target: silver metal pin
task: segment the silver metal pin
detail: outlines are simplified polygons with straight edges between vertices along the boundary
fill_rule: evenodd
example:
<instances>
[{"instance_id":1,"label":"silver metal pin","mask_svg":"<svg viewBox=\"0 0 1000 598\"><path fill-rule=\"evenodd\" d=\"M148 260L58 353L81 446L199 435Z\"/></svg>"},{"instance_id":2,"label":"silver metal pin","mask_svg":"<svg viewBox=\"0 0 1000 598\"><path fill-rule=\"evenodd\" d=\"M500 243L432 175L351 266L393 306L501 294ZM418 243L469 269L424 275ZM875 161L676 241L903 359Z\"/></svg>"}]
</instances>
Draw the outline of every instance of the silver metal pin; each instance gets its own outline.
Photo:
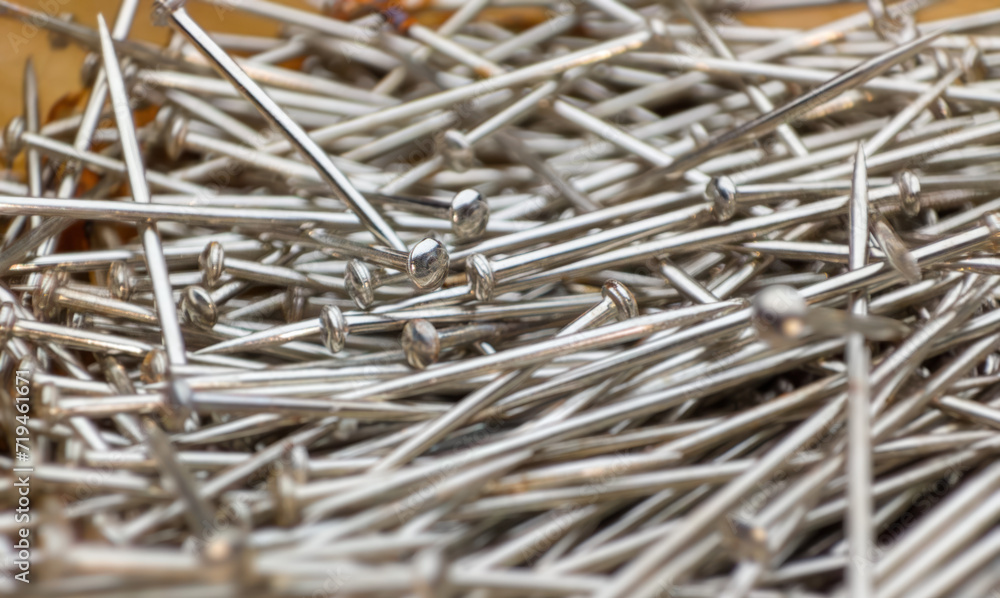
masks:
<instances>
[{"instance_id":1,"label":"silver metal pin","mask_svg":"<svg viewBox=\"0 0 1000 598\"><path fill-rule=\"evenodd\" d=\"M150 202L149 192L144 175L141 155L134 133L134 125L122 76L113 47L113 42L101 15L98 21L104 64L112 106L115 112L117 126L121 136L123 156L127 167L132 194L136 203L146 204ZM155 224L139 226L143 242L147 267L153 280L154 292L164 345L171 362L180 365L186 363L186 354L184 338L180 329L161 240Z\"/></svg>"},{"instance_id":2,"label":"silver metal pin","mask_svg":"<svg viewBox=\"0 0 1000 598\"><path fill-rule=\"evenodd\" d=\"M221 75L228 79L240 92L260 110L262 115L298 149L306 160L315 167L341 200L346 203L377 239L398 251L406 251L406 246L378 213L354 187L347 178L330 160L326 153L233 61L231 57L214 42L187 13L182 6L163 3L158 8L168 14L171 24L208 58Z\"/></svg>"}]
</instances>

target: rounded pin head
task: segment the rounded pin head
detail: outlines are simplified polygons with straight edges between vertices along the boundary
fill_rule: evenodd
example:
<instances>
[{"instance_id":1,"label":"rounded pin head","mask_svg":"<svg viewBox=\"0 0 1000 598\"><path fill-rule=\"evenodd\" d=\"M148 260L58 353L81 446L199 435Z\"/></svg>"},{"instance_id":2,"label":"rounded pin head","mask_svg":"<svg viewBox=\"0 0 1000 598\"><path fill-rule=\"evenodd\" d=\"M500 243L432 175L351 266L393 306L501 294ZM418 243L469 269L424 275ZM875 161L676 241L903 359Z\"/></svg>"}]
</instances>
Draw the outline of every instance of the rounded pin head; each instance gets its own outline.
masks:
<instances>
[{"instance_id":1,"label":"rounded pin head","mask_svg":"<svg viewBox=\"0 0 1000 598\"><path fill-rule=\"evenodd\" d=\"M117 299L123 301L128 301L131 297L133 291L132 278L129 266L125 261L116 261L111 263L109 267L107 285L112 295Z\"/></svg>"},{"instance_id":2,"label":"rounded pin head","mask_svg":"<svg viewBox=\"0 0 1000 598\"><path fill-rule=\"evenodd\" d=\"M114 356L105 356L101 363L103 372L107 381L116 391L122 394L135 394L136 390L126 368Z\"/></svg>"},{"instance_id":3,"label":"rounded pin head","mask_svg":"<svg viewBox=\"0 0 1000 598\"><path fill-rule=\"evenodd\" d=\"M404 327L401 338L401 342L408 364L417 369L423 369L437 362L440 356L441 348L440 336L436 329L429 321L422 319L410 320Z\"/></svg>"},{"instance_id":4,"label":"rounded pin head","mask_svg":"<svg viewBox=\"0 0 1000 598\"><path fill-rule=\"evenodd\" d=\"M459 240L473 240L481 237L486 228L489 218L489 206L480 193L472 189L466 189L457 193L451 203L449 214L452 230Z\"/></svg>"},{"instance_id":5,"label":"rounded pin head","mask_svg":"<svg viewBox=\"0 0 1000 598\"><path fill-rule=\"evenodd\" d=\"M309 294L308 290L302 287L292 286L287 289L284 298L282 305L282 309L286 322L296 322L303 319L306 304L308 300Z\"/></svg>"},{"instance_id":6,"label":"rounded pin head","mask_svg":"<svg viewBox=\"0 0 1000 598\"><path fill-rule=\"evenodd\" d=\"M302 444L296 444L289 450L288 455L287 471L291 474L293 480L298 484L305 484L309 478L309 462L310 458L308 450Z\"/></svg>"},{"instance_id":7,"label":"rounded pin head","mask_svg":"<svg viewBox=\"0 0 1000 598\"><path fill-rule=\"evenodd\" d=\"M43 383L39 392L39 398L36 407L38 416L47 419L61 420L65 415L65 411L59 407L61 393L58 387L51 383Z\"/></svg>"},{"instance_id":8,"label":"rounded pin head","mask_svg":"<svg viewBox=\"0 0 1000 598\"><path fill-rule=\"evenodd\" d=\"M919 179L916 174L909 170L904 170L897 175L896 180L899 187L901 204L903 212L911 217L918 215L921 209L919 198L921 189Z\"/></svg>"},{"instance_id":9,"label":"rounded pin head","mask_svg":"<svg viewBox=\"0 0 1000 598\"><path fill-rule=\"evenodd\" d=\"M164 145L168 142L168 139L171 135L171 126L176 114L173 106L166 106L159 109L154 117L154 121L158 137L158 142Z\"/></svg>"},{"instance_id":10,"label":"rounded pin head","mask_svg":"<svg viewBox=\"0 0 1000 598\"><path fill-rule=\"evenodd\" d=\"M951 70L955 65L955 61L949 53L942 48L935 48L931 50L930 54L933 60L933 64L937 70L936 76L939 77L943 76Z\"/></svg>"},{"instance_id":11,"label":"rounded pin head","mask_svg":"<svg viewBox=\"0 0 1000 598\"><path fill-rule=\"evenodd\" d=\"M180 157L184 150L184 140L189 128L187 119L179 116L173 118L170 123L164 143L164 149L169 159L175 161Z\"/></svg>"},{"instance_id":12,"label":"rounded pin head","mask_svg":"<svg viewBox=\"0 0 1000 598\"><path fill-rule=\"evenodd\" d=\"M22 116L15 116L8 124L4 131L4 135L3 140L6 151L6 156L8 163L12 163L15 157L20 153L23 148L22 134L25 132L26 126L25 122Z\"/></svg>"},{"instance_id":13,"label":"rounded pin head","mask_svg":"<svg viewBox=\"0 0 1000 598\"><path fill-rule=\"evenodd\" d=\"M772 285L759 292L753 299L751 305L751 321L762 340L771 344L778 344L799 338L806 333L806 321L808 314L808 305L800 293L792 287L781 285Z\"/></svg>"},{"instance_id":14,"label":"rounded pin head","mask_svg":"<svg viewBox=\"0 0 1000 598\"><path fill-rule=\"evenodd\" d=\"M437 598L451 593L448 581L448 564L443 551L437 547L429 547L421 550L414 555L414 589L416 598Z\"/></svg>"},{"instance_id":15,"label":"rounded pin head","mask_svg":"<svg viewBox=\"0 0 1000 598\"><path fill-rule=\"evenodd\" d=\"M146 354L140 366L140 376L142 381L147 384L152 384L164 380L169 368L169 360L164 348L156 347Z\"/></svg>"},{"instance_id":16,"label":"rounded pin head","mask_svg":"<svg viewBox=\"0 0 1000 598\"><path fill-rule=\"evenodd\" d=\"M991 249L995 252L1000 252L1000 216L996 213L991 212L984 215L981 221L987 227L990 232L990 243Z\"/></svg>"},{"instance_id":17,"label":"rounded pin head","mask_svg":"<svg viewBox=\"0 0 1000 598\"><path fill-rule=\"evenodd\" d=\"M470 285L477 299L481 301L488 301L492 299L495 291L495 275L493 271L492 265L487 257L481 254L471 254L466 260L466 274Z\"/></svg>"},{"instance_id":18,"label":"rounded pin head","mask_svg":"<svg viewBox=\"0 0 1000 598\"><path fill-rule=\"evenodd\" d=\"M320 329L322 342L327 349L334 353L340 352L344 348L348 331L347 322L340 309L334 305L327 305L323 307L320 316Z\"/></svg>"},{"instance_id":19,"label":"rounded pin head","mask_svg":"<svg viewBox=\"0 0 1000 598\"><path fill-rule=\"evenodd\" d=\"M171 376L166 382L165 394L167 401L167 422L172 431L183 431L186 422L192 418L194 414L193 390L190 385L183 377Z\"/></svg>"},{"instance_id":20,"label":"rounded pin head","mask_svg":"<svg viewBox=\"0 0 1000 598\"><path fill-rule=\"evenodd\" d=\"M941 120L952 118L954 111L950 103L945 98L938 98L927 108L936 119Z\"/></svg>"},{"instance_id":21,"label":"rounded pin head","mask_svg":"<svg viewBox=\"0 0 1000 598\"><path fill-rule=\"evenodd\" d=\"M434 239L426 238L416 244L410 252L407 261L407 271L413 283L421 289L435 289L441 286L448 274L449 262L449 257L443 244Z\"/></svg>"},{"instance_id":22,"label":"rounded pin head","mask_svg":"<svg viewBox=\"0 0 1000 598\"><path fill-rule=\"evenodd\" d=\"M332 436L335 440L342 441L350 441L358 431L358 420L353 418L339 418L332 432Z\"/></svg>"},{"instance_id":23,"label":"rounded pin head","mask_svg":"<svg viewBox=\"0 0 1000 598\"><path fill-rule=\"evenodd\" d=\"M873 23L875 30L886 40L901 45L916 39L919 35L916 25L916 21L913 16L902 11L891 15L886 13L881 15L877 15Z\"/></svg>"},{"instance_id":24,"label":"rounded pin head","mask_svg":"<svg viewBox=\"0 0 1000 598\"><path fill-rule=\"evenodd\" d=\"M18 319L14 305L9 302L4 302L0 307L0 348L5 347L13 335L13 329Z\"/></svg>"},{"instance_id":25,"label":"rounded pin head","mask_svg":"<svg viewBox=\"0 0 1000 598\"><path fill-rule=\"evenodd\" d=\"M210 288L217 286L220 281L224 271L224 266L225 252L223 247L218 241L211 241L205 248L199 257L199 265L202 275L202 279L205 287Z\"/></svg>"},{"instance_id":26,"label":"rounded pin head","mask_svg":"<svg viewBox=\"0 0 1000 598\"><path fill-rule=\"evenodd\" d=\"M358 260L351 260L348 264L345 276L345 283L349 295L355 303L362 309L367 309L374 301L374 281L370 270L364 263Z\"/></svg>"},{"instance_id":27,"label":"rounded pin head","mask_svg":"<svg viewBox=\"0 0 1000 598\"><path fill-rule=\"evenodd\" d=\"M275 513L277 525L284 527L295 525L298 521L298 509L294 491L296 486L295 481L285 467L279 467L275 474L268 481L268 487L271 493L276 509Z\"/></svg>"},{"instance_id":28,"label":"rounded pin head","mask_svg":"<svg viewBox=\"0 0 1000 598\"><path fill-rule=\"evenodd\" d=\"M168 25L168 16L184 5L184 0L154 0L152 15L153 24L160 27Z\"/></svg>"},{"instance_id":29,"label":"rounded pin head","mask_svg":"<svg viewBox=\"0 0 1000 598\"><path fill-rule=\"evenodd\" d=\"M447 168L456 172L464 172L470 169L475 163L475 158L473 148L463 133L453 129L449 129L443 133L441 149L443 159Z\"/></svg>"},{"instance_id":30,"label":"rounded pin head","mask_svg":"<svg viewBox=\"0 0 1000 598\"><path fill-rule=\"evenodd\" d=\"M615 280L607 280L602 287L602 296L612 301L616 307L616 316L618 320L624 320L636 317L638 314L638 309L637 302L633 294L625 284Z\"/></svg>"},{"instance_id":31,"label":"rounded pin head","mask_svg":"<svg viewBox=\"0 0 1000 598\"><path fill-rule=\"evenodd\" d=\"M86 314L79 312L67 312L65 316L65 325L72 328L82 329L90 324L91 318Z\"/></svg>"},{"instance_id":32,"label":"rounded pin head","mask_svg":"<svg viewBox=\"0 0 1000 598\"><path fill-rule=\"evenodd\" d=\"M55 296L58 289L66 280L67 273L48 270L42 274L38 287L32 294L32 308L36 319L45 319L52 320L57 316L59 311L58 306L55 301Z\"/></svg>"},{"instance_id":33,"label":"rounded pin head","mask_svg":"<svg viewBox=\"0 0 1000 598\"><path fill-rule=\"evenodd\" d=\"M982 51L980 47L975 43L971 43L965 50L960 59L960 65L963 70L962 78L967 83L981 81L987 77L989 69Z\"/></svg>"},{"instance_id":34,"label":"rounded pin head","mask_svg":"<svg viewBox=\"0 0 1000 598\"><path fill-rule=\"evenodd\" d=\"M722 222L731 219L735 214L737 205L736 200L737 190L735 182L729 176L714 177L707 185L705 192L706 198L713 202L713 214L716 220Z\"/></svg>"},{"instance_id":35,"label":"rounded pin head","mask_svg":"<svg viewBox=\"0 0 1000 598\"><path fill-rule=\"evenodd\" d=\"M662 18L652 18L648 20L648 27L651 34L653 43L657 49L664 51L673 51L674 47L673 39L668 24Z\"/></svg>"},{"instance_id":36,"label":"rounded pin head","mask_svg":"<svg viewBox=\"0 0 1000 598\"><path fill-rule=\"evenodd\" d=\"M748 520L744 517L731 515L723 518L719 523L718 527L722 533L723 543L736 557L742 560L750 560L763 563L768 561L771 555L768 549L768 533L766 528Z\"/></svg>"},{"instance_id":37,"label":"rounded pin head","mask_svg":"<svg viewBox=\"0 0 1000 598\"><path fill-rule=\"evenodd\" d=\"M36 356L30 353L25 353L18 361L16 369L19 370L32 371L36 371L40 364Z\"/></svg>"},{"instance_id":38,"label":"rounded pin head","mask_svg":"<svg viewBox=\"0 0 1000 598\"><path fill-rule=\"evenodd\" d=\"M81 82L84 88L88 88L92 86L96 78L98 71L102 65L102 58L98 53L90 52L84 58L80 72Z\"/></svg>"},{"instance_id":39,"label":"rounded pin head","mask_svg":"<svg viewBox=\"0 0 1000 598\"><path fill-rule=\"evenodd\" d=\"M199 328L208 330L214 327L218 321L218 309L216 303L210 293L202 287L195 285L185 287L181 294L180 306L183 317L190 323Z\"/></svg>"},{"instance_id":40,"label":"rounded pin head","mask_svg":"<svg viewBox=\"0 0 1000 598\"><path fill-rule=\"evenodd\" d=\"M140 96L146 92L140 88L136 88L140 71L139 65L130 60L122 64L122 75L127 89L134 89L134 93Z\"/></svg>"}]
</instances>

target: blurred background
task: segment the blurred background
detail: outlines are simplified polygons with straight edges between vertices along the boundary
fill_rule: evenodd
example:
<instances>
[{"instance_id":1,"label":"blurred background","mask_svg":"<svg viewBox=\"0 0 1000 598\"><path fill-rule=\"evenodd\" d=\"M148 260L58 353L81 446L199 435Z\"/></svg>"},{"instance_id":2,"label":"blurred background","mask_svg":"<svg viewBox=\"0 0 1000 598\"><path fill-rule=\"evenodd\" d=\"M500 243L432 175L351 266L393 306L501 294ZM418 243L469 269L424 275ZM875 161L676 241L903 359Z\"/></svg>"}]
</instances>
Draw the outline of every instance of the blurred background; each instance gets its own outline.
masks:
<instances>
[{"instance_id":1,"label":"blurred background","mask_svg":"<svg viewBox=\"0 0 1000 598\"><path fill-rule=\"evenodd\" d=\"M74 106L83 92L80 70L86 51L69 41L57 39L47 32L4 16L0 23L0 126L22 111L21 89L24 64L29 55L33 58L39 79L43 124L49 120L53 110ZM747 0L748 12L739 13L738 19L750 25L785 27L810 27L866 9L863 3L845 3L829 6L820 5L788 10L758 10L772 4L777 0ZM261 35L273 35L279 31L279 24L254 16L193 1L187 3L188 10L206 30ZM92 28L96 28L97 14L102 13L109 22L113 21L120 0L17 0L22 6L49 14L57 6L57 13ZM917 14L921 20L934 19L997 8L1000 4L999 0L942 0ZM169 28L154 26L151 20L152 0L142 0L129 39L147 41L161 45L169 38ZM486 11L482 17L510 21L531 16L516 13L526 11L520 7ZM438 11L426 10L418 13L418 19L430 25L440 22L446 15ZM304 0L276 0L288 5L313 10Z\"/></svg>"}]
</instances>

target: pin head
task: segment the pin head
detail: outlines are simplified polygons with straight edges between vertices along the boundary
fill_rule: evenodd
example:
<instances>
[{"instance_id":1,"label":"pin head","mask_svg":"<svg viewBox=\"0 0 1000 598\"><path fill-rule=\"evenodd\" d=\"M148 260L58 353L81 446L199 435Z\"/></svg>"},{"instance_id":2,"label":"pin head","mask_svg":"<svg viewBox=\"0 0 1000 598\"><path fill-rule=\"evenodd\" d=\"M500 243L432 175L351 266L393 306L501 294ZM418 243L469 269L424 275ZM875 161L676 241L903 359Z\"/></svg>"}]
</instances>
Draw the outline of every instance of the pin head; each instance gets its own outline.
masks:
<instances>
[{"instance_id":1,"label":"pin head","mask_svg":"<svg viewBox=\"0 0 1000 598\"><path fill-rule=\"evenodd\" d=\"M67 279L68 273L49 270L44 272L39 282L38 288L32 294L32 307L34 315L38 319L45 319L52 320L58 315L59 309L55 301L55 296L58 289Z\"/></svg>"},{"instance_id":2,"label":"pin head","mask_svg":"<svg viewBox=\"0 0 1000 598\"><path fill-rule=\"evenodd\" d=\"M201 271L204 286L208 288L213 288L217 286L221 279L224 269L225 252L223 247L218 241L211 241L205 248L199 257L199 267Z\"/></svg>"},{"instance_id":3,"label":"pin head","mask_svg":"<svg viewBox=\"0 0 1000 598\"><path fill-rule=\"evenodd\" d=\"M15 116L8 124L4 131L4 135L3 140L6 151L6 156L8 163L13 163L15 157L20 153L23 148L22 134L25 132L26 126L25 122L22 116Z\"/></svg>"},{"instance_id":4,"label":"pin head","mask_svg":"<svg viewBox=\"0 0 1000 598\"><path fill-rule=\"evenodd\" d=\"M749 560L761 563L768 561L771 555L768 546L768 533L766 528L737 515L730 515L722 519L718 525L723 537L723 545L729 549L734 556L742 560Z\"/></svg>"},{"instance_id":5,"label":"pin head","mask_svg":"<svg viewBox=\"0 0 1000 598\"><path fill-rule=\"evenodd\" d=\"M656 49L666 52L673 52L675 49L674 39L670 31L668 24L661 18L654 17L647 20L647 25L649 30L652 35L652 44Z\"/></svg>"},{"instance_id":6,"label":"pin head","mask_svg":"<svg viewBox=\"0 0 1000 598\"><path fill-rule=\"evenodd\" d=\"M105 378L112 387L118 392L124 394L135 394L136 390L126 368L114 356L105 356L101 363Z\"/></svg>"},{"instance_id":7,"label":"pin head","mask_svg":"<svg viewBox=\"0 0 1000 598\"><path fill-rule=\"evenodd\" d=\"M4 302L0 307L0 348L5 347L9 341L13 336L13 329L18 319L14 305L9 302Z\"/></svg>"},{"instance_id":8,"label":"pin head","mask_svg":"<svg viewBox=\"0 0 1000 598\"><path fill-rule=\"evenodd\" d=\"M302 444L295 444L287 453L287 459L283 464L291 476L293 481L298 484L304 484L308 482L309 476L309 466L310 456L308 451Z\"/></svg>"},{"instance_id":9,"label":"pin head","mask_svg":"<svg viewBox=\"0 0 1000 598\"><path fill-rule=\"evenodd\" d=\"M84 58L80 72L81 82L84 88L88 88L92 86L102 65L102 58L98 53L90 52Z\"/></svg>"},{"instance_id":10,"label":"pin head","mask_svg":"<svg viewBox=\"0 0 1000 598\"><path fill-rule=\"evenodd\" d=\"M154 0L154 5L152 13L152 20L155 26L166 26L168 21L167 17L185 4L184 0Z\"/></svg>"},{"instance_id":11,"label":"pin head","mask_svg":"<svg viewBox=\"0 0 1000 598\"><path fill-rule=\"evenodd\" d=\"M780 344L802 337L806 332L806 321L809 309L805 300L797 290L792 287L783 285L772 285L759 292L751 301L751 322L761 339L771 344Z\"/></svg>"},{"instance_id":12,"label":"pin head","mask_svg":"<svg viewBox=\"0 0 1000 598\"><path fill-rule=\"evenodd\" d=\"M410 252L407 261L407 271L414 284L421 289L435 289L442 285L448 273L449 259L447 252L443 244L435 239L425 238L416 244Z\"/></svg>"},{"instance_id":13,"label":"pin head","mask_svg":"<svg viewBox=\"0 0 1000 598\"><path fill-rule=\"evenodd\" d=\"M912 217L918 215L921 207L920 205L919 196L921 189L919 180L915 173L909 170L904 170L897 175L895 179L899 187L901 204L903 212Z\"/></svg>"},{"instance_id":14,"label":"pin head","mask_svg":"<svg viewBox=\"0 0 1000 598\"><path fill-rule=\"evenodd\" d=\"M492 265L487 257L481 254L471 254L466 260L466 274L470 285L477 299L481 301L488 301L492 299L494 294L496 281Z\"/></svg>"},{"instance_id":15,"label":"pin head","mask_svg":"<svg viewBox=\"0 0 1000 598\"><path fill-rule=\"evenodd\" d=\"M159 142L164 145L165 152L167 150L166 145L171 135L171 126L176 114L173 106L165 106L158 110L154 118L155 127L158 134Z\"/></svg>"},{"instance_id":16,"label":"pin head","mask_svg":"<svg viewBox=\"0 0 1000 598\"><path fill-rule=\"evenodd\" d=\"M115 261L109 265L107 285L112 295L117 299L123 301L128 301L133 293L132 276L128 264L123 261Z\"/></svg>"},{"instance_id":17,"label":"pin head","mask_svg":"<svg viewBox=\"0 0 1000 598\"><path fill-rule=\"evenodd\" d=\"M178 160L184 150L184 140L189 128L187 119L179 116L171 119L165 140L165 144L164 148L168 158L173 161Z\"/></svg>"},{"instance_id":18,"label":"pin head","mask_svg":"<svg viewBox=\"0 0 1000 598\"><path fill-rule=\"evenodd\" d=\"M218 321L218 309L216 303L210 293L201 286L192 285L185 288L181 293L180 308L185 319L198 328L209 330L215 326Z\"/></svg>"},{"instance_id":19,"label":"pin head","mask_svg":"<svg viewBox=\"0 0 1000 598\"><path fill-rule=\"evenodd\" d=\"M414 584L415 595L419 598L434 598L450 594L448 579L448 564L443 550L438 547L429 547L421 550L414 555Z\"/></svg>"},{"instance_id":20,"label":"pin head","mask_svg":"<svg viewBox=\"0 0 1000 598\"><path fill-rule=\"evenodd\" d=\"M952 118L954 112L948 101L943 98L938 98L929 105L928 109L934 116L938 120L942 120Z\"/></svg>"},{"instance_id":21,"label":"pin head","mask_svg":"<svg viewBox=\"0 0 1000 598\"><path fill-rule=\"evenodd\" d=\"M320 316L320 328L321 338L325 347L329 350L334 353L340 352L344 348L348 331L347 322L340 309L334 305L327 305L323 307Z\"/></svg>"},{"instance_id":22,"label":"pin head","mask_svg":"<svg viewBox=\"0 0 1000 598\"><path fill-rule=\"evenodd\" d=\"M633 294L625 284L615 280L609 280L604 283L601 293L603 297L612 301L615 305L617 309L616 316L618 320L624 320L636 317L638 314L638 309L637 302Z\"/></svg>"},{"instance_id":23,"label":"pin head","mask_svg":"<svg viewBox=\"0 0 1000 598\"><path fill-rule=\"evenodd\" d=\"M352 439L358 430L358 420L353 418L339 418L332 432L332 436L335 440L342 441L348 441Z\"/></svg>"},{"instance_id":24,"label":"pin head","mask_svg":"<svg viewBox=\"0 0 1000 598\"><path fill-rule=\"evenodd\" d=\"M140 66L129 59L122 64L122 75L127 89L132 89L136 86L138 77L140 72Z\"/></svg>"},{"instance_id":25,"label":"pin head","mask_svg":"<svg viewBox=\"0 0 1000 598\"><path fill-rule=\"evenodd\" d=\"M276 525L283 527L289 527L298 523L298 507L294 492L296 485L290 473L285 467L279 467L275 473L268 481L267 485L275 505Z\"/></svg>"},{"instance_id":26,"label":"pin head","mask_svg":"<svg viewBox=\"0 0 1000 598\"><path fill-rule=\"evenodd\" d=\"M487 203L478 191L471 189L466 189L457 193L451 203L449 214L452 230L459 240L469 240L478 239L485 231L489 218L489 208Z\"/></svg>"},{"instance_id":27,"label":"pin head","mask_svg":"<svg viewBox=\"0 0 1000 598\"><path fill-rule=\"evenodd\" d=\"M1000 214L993 212L985 214L982 218L983 224L987 227L990 232L990 245L994 252L1000 252Z\"/></svg>"},{"instance_id":28,"label":"pin head","mask_svg":"<svg viewBox=\"0 0 1000 598\"><path fill-rule=\"evenodd\" d=\"M471 145L465 135L458 131L453 129L446 130L442 137L441 154L447 168L456 172L464 172L470 169L475 163L474 152Z\"/></svg>"},{"instance_id":29,"label":"pin head","mask_svg":"<svg viewBox=\"0 0 1000 598\"><path fill-rule=\"evenodd\" d=\"M961 68L963 69L962 79L967 83L981 81L987 77L989 69L982 51L977 44L972 43L964 51L960 59Z\"/></svg>"},{"instance_id":30,"label":"pin head","mask_svg":"<svg viewBox=\"0 0 1000 598\"><path fill-rule=\"evenodd\" d=\"M72 328L78 329L82 329L85 327L90 325L92 319L88 315L80 312L67 312L65 315L65 325Z\"/></svg>"},{"instance_id":31,"label":"pin head","mask_svg":"<svg viewBox=\"0 0 1000 598\"><path fill-rule=\"evenodd\" d=\"M35 371L41 365L36 356L30 353L27 353L19 359L16 369L18 370ZM47 385L49 383L43 383Z\"/></svg>"},{"instance_id":32,"label":"pin head","mask_svg":"<svg viewBox=\"0 0 1000 598\"><path fill-rule=\"evenodd\" d=\"M441 348L440 336L434 326L428 321L424 319L415 319L410 321L404 326L401 338L401 342L408 364L417 369L423 369L437 362L440 356Z\"/></svg>"},{"instance_id":33,"label":"pin head","mask_svg":"<svg viewBox=\"0 0 1000 598\"><path fill-rule=\"evenodd\" d=\"M151 384L162 381L166 376L167 371L169 368L169 359L164 349L160 347L155 347L147 353L140 366L140 376L142 381L147 384Z\"/></svg>"},{"instance_id":34,"label":"pin head","mask_svg":"<svg viewBox=\"0 0 1000 598\"><path fill-rule=\"evenodd\" d=\"M305 308L309 294L308 290L302 287L292 286L287 289L285 295L282 305L282 309L286 322L296 322L303 319Z\"/></svg>"},{"instance_id":35,"label":"pin head","mask_svg":"<svg viewBox=\"0 0 1000 598\"><path fill-rule=\"evenodd\" d=\"M917 38L919 34L914 17L901 11L896 14L890 15L886 13L877 16L874 20L874 27L881 37L898 45L909 42Z\"/></svg>"},{"instance_id":36,"label":"pin head","mask_svg":"<svg viewBox=\"0 0 1000 598\"><path fill-rule=\"evenodd\" d=\"M374 282L372 274L368 267L362 262L358 260L351 260L348 264L345 276L345 283L349 295L355 303L362 309L367 309L374 301Z\"/></svg>"},{"instance_id":37,"label":"pin head","mask_svg":"<svg viewBox=\"0 0 1000 598\"><path fill-rule=\"evenodd\" d=\"M59 407L60 401L61 393L58 387L51 383L43 383L39 392L39 399L37 405L37 415L42 418L51 419L58 421L65 417L65 411Z\"/></svg>"},{"instance_id":38,"label":"pin head","mask_svg":"<svg viewBox=\"0 0 1000 598\"><path fill-rule=\"evenodd\" d=\"M166 403L166 424L171 431L178 432L184 431L187 422L191 420L194 415L193 392L188 382L183 378L176 376L171 376L167 382L165 389Z\"/></svg>"},{"instance_id":39,"label":"pin head","mask_svg":"<svg viewBox=\"0 0 1000 598\"><path fill-rule=\"evenodd\" d=\"M713 215L717 221L723 222L732 218L735 214L737 205L736 201L737 189L734 181L729 176L714 177L707 185L705 192L706 198L713 202Z\"/></svg>"}]
</instances>

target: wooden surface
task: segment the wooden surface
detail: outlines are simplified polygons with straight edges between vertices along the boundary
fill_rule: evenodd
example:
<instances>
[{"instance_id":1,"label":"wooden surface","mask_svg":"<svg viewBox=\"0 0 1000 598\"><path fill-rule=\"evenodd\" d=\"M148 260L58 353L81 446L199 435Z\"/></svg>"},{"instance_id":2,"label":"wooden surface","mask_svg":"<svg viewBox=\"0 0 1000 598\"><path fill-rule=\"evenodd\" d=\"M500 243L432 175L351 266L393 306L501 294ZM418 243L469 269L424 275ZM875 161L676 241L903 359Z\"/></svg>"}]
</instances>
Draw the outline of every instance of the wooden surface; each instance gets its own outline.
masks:
<instances>
[{"instance_id":1,"label":"wooden surface","mask_svg":"<svg viewBox=\"0 0 1000 598\"><path fill-rule=\"evenodd\" d=\"M47 32L8 18L0 20L0 71L3 83L0 87L0 126L4 125L14 116L22 112L21 88L24 65L28 55L33 58L39 80L43 123L47 121L58 100L74 100L81 94L80 69L86 51L71 43L58 47ZM833 6L780 11L744 13L738 17L745 23L760 26L793 27L810 27L863 10L864 4L853 3ZM233 10L227 10L189 1L188 10L206 30L268 35L276 34L278 27L275 23ZM25 6L38 11L73 14L77 22L96 28L96 15L102 12L109 23L113 22L120 0L18 0ZM997 8L998 0L944 0L918 14L921 19L933 19ZM155 27L150 20L152 0L142 0L129 38L164 44L171 33L167 28ZM305 8L304 0L284 0L288 4Z\"/></svg>"}]
</instances>

